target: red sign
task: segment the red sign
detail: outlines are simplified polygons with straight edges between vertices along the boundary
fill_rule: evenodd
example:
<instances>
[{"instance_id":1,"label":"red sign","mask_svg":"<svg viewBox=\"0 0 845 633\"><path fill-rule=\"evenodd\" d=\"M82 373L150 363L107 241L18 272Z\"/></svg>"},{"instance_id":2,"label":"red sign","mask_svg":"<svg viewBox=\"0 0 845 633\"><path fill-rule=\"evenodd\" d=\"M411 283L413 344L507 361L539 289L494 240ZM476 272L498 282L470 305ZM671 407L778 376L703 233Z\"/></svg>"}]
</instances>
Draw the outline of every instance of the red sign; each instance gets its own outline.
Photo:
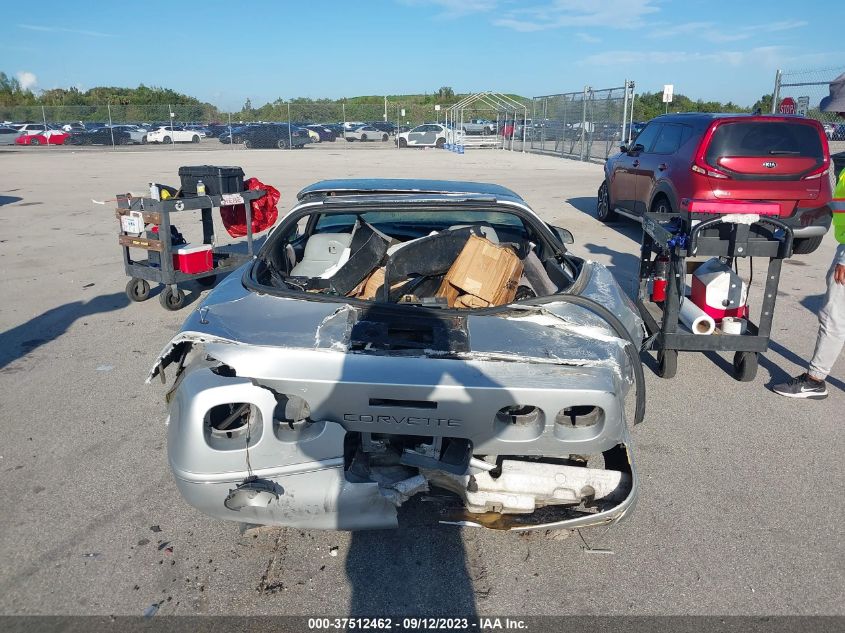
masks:
<instances>
[{"instance_id":1,"label":"red sign","mask_svg":"<svg viewBox=\"0 0 845 633\"><path fill-rule=\"evenodd\" d=\"M796 114L796 103L794 99L790 97L785 97L781 102L779 110L781 114Z\"/></svg>"}]
</instances>

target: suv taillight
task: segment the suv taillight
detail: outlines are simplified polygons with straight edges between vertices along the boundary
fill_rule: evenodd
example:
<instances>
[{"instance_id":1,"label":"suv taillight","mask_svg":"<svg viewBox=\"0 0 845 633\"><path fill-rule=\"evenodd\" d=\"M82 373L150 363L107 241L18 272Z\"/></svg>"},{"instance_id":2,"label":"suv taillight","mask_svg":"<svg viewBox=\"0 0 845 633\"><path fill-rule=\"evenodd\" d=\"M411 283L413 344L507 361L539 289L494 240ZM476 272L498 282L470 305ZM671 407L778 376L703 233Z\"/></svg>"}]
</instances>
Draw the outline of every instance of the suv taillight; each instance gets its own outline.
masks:
<instances>
[{"instance_id":1,"label":"suv taillight","mask_svg":"<svg viewBox=\"0 0 845 633\"><path fill-rule=\"evenodd\" d=\"M729 176L717 170L713 169L708 165L704 164L703 166L695 162L690 169L694 172L716 178L727 179L729 178Z\"/></svg>"},{"instance_id":2,"label":"suv taillight","mask_svg":"<svg viewBox=\"0 0 845 633\"><path fill-rule=\"evenodd\" d=\"M831 162L828 140L823 128L820 123L816 122L817 130L819 134L823 152L823 160L822 164L803 178L804 180L813 179L819 179L829 170Z\"/></svg>"},{"instance_id":3,"label":"suv taillight","mask_svg":"<svg viewBox=\"0 0 845 633\"><path fill-rule=\"evenodd\" d=\"M720 179L730 179L729 175L706 162L706 156L707 148L719 124L716 120L707 130L700 142L694 156L694 161L691 170L696 173Z\"/></svg>"}]
</instances>

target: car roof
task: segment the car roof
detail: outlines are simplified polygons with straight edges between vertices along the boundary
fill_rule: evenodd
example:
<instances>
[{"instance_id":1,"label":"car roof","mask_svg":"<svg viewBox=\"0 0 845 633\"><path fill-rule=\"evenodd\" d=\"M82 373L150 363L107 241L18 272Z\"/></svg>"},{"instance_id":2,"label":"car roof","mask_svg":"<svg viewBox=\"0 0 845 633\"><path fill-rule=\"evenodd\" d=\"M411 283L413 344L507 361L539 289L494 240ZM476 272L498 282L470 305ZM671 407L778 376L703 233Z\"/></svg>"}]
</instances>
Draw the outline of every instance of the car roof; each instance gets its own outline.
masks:
<instances>
[{"instance_id":1,"label":"car roof","mask_svg":"<svg viewBox=\"0 0 845 633\"><path fill-rule=\"evenodd\" d=\"M741 118L755 120L781 120L804 121L810 120L805 117L797 115L779 114L761 114L757 115L748 113L715 113L693 112L685 112L660 115L649 121L670 121L676 119L680 121L701 120L710 121L720 119L728 119Z\"/></svg>"},{"instance_id":2,"label":"car roof","mask_svg":"<svg viewBox=\"0 0 845 633\"><path fill-rule=\"evenodd\" d=\"M524 204L523 198L511 190L496 184L474 182L419 179L337 179L320 181L302 189L297 195L297 200L326 196L394 194L469 194L498 198L507 198Z\"/></svg>"}]
</instances>

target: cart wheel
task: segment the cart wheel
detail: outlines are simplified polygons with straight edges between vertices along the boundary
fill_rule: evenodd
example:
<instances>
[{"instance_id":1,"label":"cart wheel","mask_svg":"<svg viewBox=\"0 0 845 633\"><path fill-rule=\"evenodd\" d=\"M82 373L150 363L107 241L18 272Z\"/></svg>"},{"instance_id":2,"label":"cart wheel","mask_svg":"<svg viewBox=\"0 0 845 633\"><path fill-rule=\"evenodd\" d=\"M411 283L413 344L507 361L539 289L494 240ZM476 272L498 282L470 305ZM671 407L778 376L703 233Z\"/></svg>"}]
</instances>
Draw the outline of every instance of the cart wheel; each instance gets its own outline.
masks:
<instances>
[{"instance_id":1,"label":"cart wheel","mask_svg":"<svg viewBox=\"0 0 845 633\"><path fill-rule=\"evenodd\" d=\"M216 280L216 276L207 276L205 277L197 278L195 281L201 286L206 288L210 288L215 284Z\"/></svg>"},{"instance_id":2,"label":"cart wheel","mask_svg":"<svg viewBox=\"0 0 845 633\"><path fill-rule=\"evenodd\" d=\"M658 375L663 378L669 379L674 377L677 371L678 351L670 349L665 349L663 350L659 350L657 355L658 365Z\"/></svg>"},{"instance_id":3,"label":"cart wheel","mask_svg":"<svg viewBox=\"0 0 845 633\"><path fill-rule=\"evenodd\" d=\"M163 308L172 311L180 310L185 304L185 293L177 287L174 293L170 286L165 286L159 296L159 300Z\"/></svg>"},{"instance_id":4,"label":"cart wheel","mask_svg":"<svg viewBox=\"0 0 845 633\"><path fill-rule=\"evenodd\" d=\"M131 301L140 302L147 300L149 297L150 288L149 284L145 279L133 278L127 283L125 291L127 296Z\"/></svg>"},{"instance_id":5,"label":"cart wheel","mask_svg":"<svg viewBox=\"0 0 845 633\"><path fill-rule=\"evenodd\" d=\"M753 381L756 375L758 367L758 353L754 352L739 351L735 353L733 362L734 372L734 378L741 382L748 382Z\"/></svg>"}]
</instances>

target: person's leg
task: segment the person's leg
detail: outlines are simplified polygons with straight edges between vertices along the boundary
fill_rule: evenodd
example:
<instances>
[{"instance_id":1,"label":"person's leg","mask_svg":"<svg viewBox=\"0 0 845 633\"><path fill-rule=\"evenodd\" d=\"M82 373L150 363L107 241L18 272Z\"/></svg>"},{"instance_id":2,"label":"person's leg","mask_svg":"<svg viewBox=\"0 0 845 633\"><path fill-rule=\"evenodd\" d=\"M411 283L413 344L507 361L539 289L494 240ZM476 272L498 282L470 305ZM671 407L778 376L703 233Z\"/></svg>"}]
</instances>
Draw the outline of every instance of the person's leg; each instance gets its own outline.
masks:
<instances>
[{"instance_id":1,"label":"person's leg","mask_svg":"<svg viewBox=\"0 0 845 633\"><path fill-rule=\"evenodd\" d=\"M819 313L819 329L814 354L810 363L808 373L811 378L817 380L825 380L842 349L845 342L845 285L836 283L833 278L835 266L832 266L827 276L827 291L825 297L824 304Z\"/></svg>"},{"instance_id":2,"label":"person's leg","mask_svg":"<svg viewBox=\"0 0 845 633\"><path fill-rule=\"evenodd\" d=\"M834 277L835 263L827 274L827 290L823 304L818 316L820 323L815 350L807 372L780 384L771 387L774 392L787 397L811 399L825 399L828 394L825 380L842 349L845 338L845 286L835 282Z\"/></svg>"}]
</instances>

